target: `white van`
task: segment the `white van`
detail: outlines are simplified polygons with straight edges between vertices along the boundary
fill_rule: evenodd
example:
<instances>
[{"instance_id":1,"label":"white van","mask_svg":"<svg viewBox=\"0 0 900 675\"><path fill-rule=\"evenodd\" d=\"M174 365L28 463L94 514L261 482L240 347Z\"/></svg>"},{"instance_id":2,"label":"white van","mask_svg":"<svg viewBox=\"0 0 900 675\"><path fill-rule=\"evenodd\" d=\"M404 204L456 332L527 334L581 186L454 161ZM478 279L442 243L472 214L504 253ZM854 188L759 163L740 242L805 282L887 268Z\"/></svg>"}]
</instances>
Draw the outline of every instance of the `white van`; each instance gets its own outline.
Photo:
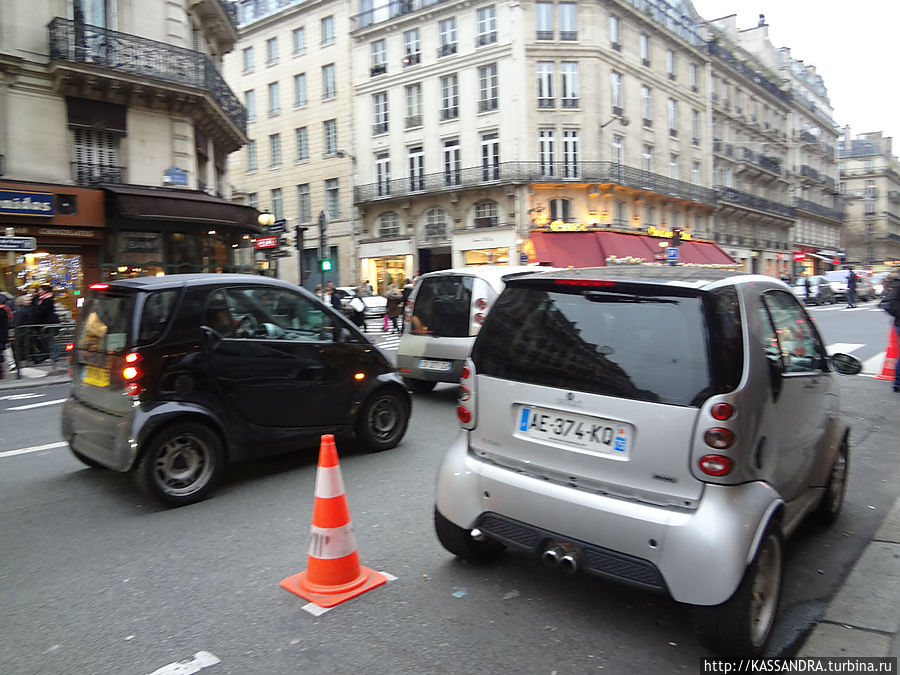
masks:
<instances>
[{"instance_id":1,"label":"white van","mask_svg":"<svg viewBox=\"0 0 900 675\"><path fill-rule=\"evenodd\" d=\"M404 326L397 356L398 370L411 391L421 393L430 391L439 382L458 382L463 364L469 356L476 336L491 306L504 287L506 278L551 269L532 266L486 266L442 270L428 273L418 277L404 309Z\"/></svg>"}]
</instances>

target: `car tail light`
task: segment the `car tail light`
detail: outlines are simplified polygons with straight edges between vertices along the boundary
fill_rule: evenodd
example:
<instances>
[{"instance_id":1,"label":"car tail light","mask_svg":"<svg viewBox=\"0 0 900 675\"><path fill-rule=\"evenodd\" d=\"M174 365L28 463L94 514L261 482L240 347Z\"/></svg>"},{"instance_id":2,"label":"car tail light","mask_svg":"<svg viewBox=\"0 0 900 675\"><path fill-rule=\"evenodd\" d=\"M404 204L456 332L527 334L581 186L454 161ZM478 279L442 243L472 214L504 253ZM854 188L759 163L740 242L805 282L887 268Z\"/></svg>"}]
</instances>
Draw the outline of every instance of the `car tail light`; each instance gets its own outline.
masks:
<instances>
[{"instance_id":1,"label":"car tail light","mask_svg":"<svg viewBox=\"0 0 900 675\"><path fill-rule=\"evenodd\" d=\"M458 389L458 399L457 416L463 428L470 429L474 428L475 422L474 413L475 409L475 385L474 370L470 361L462 366L460 373L460 381Z\"/></svg>"},{"instance_id":2,"label":"car tail light","mask_svg":"<svg viewBox=\"0 0 900 675\"><path fill-rule=\"evenodd\" d=\"M484 311L488 305L488 301L484 298L478 298L474 303L475 308L480 311Z\"/></svg>"},{"instance_id":3,"label":"car tail light","mask_svg":"<svg viewBox=\"0 0 900 675\"><path fill-rule=\"evenodd\" d=\"M612 287L616 285L616 283L612 281L606 280L571 279L556 279L554 283L558 285L585 287Z\"/></svg>"},{"instance_id":4,"label":"car tail light","mask_svg":"<svg viewBox=\"0 0 900 675\"><path fill-rule=\"evenodd\" d=\"M467 424L471 422L472 416L471 411L467 408L463 406L458 406L457 411L457 415L459 419L463 424Z\"/></svg>"},{"instance_id":5,"label":"car tail light","mask_svg":"<svg viewBox=\"0 0 900 675\"><path fill-rule=\"evenodd\" d=\"M469 401L471 397L471 390L467 386L460 384L458 391L458 402L463 403Z\"/></svg>"},{"instance_id":6,"label":"car tail light","mask_svg":"<svg viewBox=\"0 0 900 675\"><path fill-rule=\"evenodd\" d=\"M475 322L480 325L485 321L486 315L482 313L475 313L474 318Z\"/></svg>"},{"instance_id":7,"label":"car tail light","mask_svg":"<svg viewBox=\"0 0 900 675\"><path fill-rule=\"evenodd\" d=\"M734 434L730 429L719 427L714 427L706 430L704 434L704 442L709 446L716 449L721 450L729 448L734 443Z\"/></svg>"},{"instance_id":8,"label":"car tail light","mask_svg":"<svg viewBox=\"0 0 900 675\"><path fill-rule=\"evenodd\" d=\"M403 311L403 321L404 327L411 325L413 308L413 303L411 300L407 300L404 306Z\"/></svg>"},{"instance_id":9,"label":"car tail light","mask_svg":"<svg viewBox=\"0 0 900 675\"><path fill-rule=\"evenodd\" d=\"M702 472L708 475L717 477L726 475L731 471L733 464L732 460L727 456L715 454L710 454L701 457L698 463Z\"/></svg>"},{"instance_id":10,"label":"car tail light","mask_svg":"<svg viewBox=\"0 0 900 675\"><path fill-rule=\"evenodd\" d=\"M103 283L90 284L89 289L94 290L105 290L109 288L109 284Z\"/></svg>"},{"instance_id":11,"label":"car tail light","mask_svg":"<svg viewBox=\"0 0 900 675\"><path fill-rule=\"evenodd\" d=\"M717 403L712 406L710 413L713 418L719 421L724 421L730 419L734 413L734 407L727 403Z\"/></svg>"},{"instance_id":12,"label":"car tail light","mask_svg":"<svg viewBox=\"0 0 900 675\"><path fill-rule=\"evenodd\" d=\"M138 380L143 373L140 365L141 357L139 353L135 352L130 352L125 355L124 360L127 365L122 369L121 374L125 384L126 393L131 396L137 396L143 391L143 387Z\"/></svg>"}]
</instances>

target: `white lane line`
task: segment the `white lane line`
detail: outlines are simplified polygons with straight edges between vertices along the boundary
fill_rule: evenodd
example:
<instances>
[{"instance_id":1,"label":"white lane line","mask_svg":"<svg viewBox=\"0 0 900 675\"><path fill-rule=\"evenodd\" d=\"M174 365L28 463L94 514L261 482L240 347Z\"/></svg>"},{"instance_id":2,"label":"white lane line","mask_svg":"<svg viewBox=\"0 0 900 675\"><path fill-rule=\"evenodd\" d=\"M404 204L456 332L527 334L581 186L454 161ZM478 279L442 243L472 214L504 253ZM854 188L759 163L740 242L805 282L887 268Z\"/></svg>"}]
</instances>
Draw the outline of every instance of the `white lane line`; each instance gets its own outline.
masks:
<instances>
[{"instance_id":1,"label":"white lane line","mask_svg":"<svg viewBox=\"0 0 900 675\"><path fill-rule=\"evenodd\" d=\"M63 403L68 399L57 399L59 400L54 400L42 402L38 403L12 407L5 409L10 411L19 410L24 410L53 405Z\"/></svg>"},{"instance_id":2,"label":"white lane line","mask_svg":"<svg viewBox=\"0 0 900 675\"><path fill-rule=\"evenodd\" d=\"M191 675L198 672L204 668L218 664L221 660L212 653L205 651L198 651L192 658L169 664L154 671L149 675Z\"/></svg>"},{"instance_id":3,"label":"white lane line","mask_svg":"<svg viewBox=\"0 0 900 675\"><path fill-rule=\"evenodd\" d=\"M862 374L875 375L880 375L882 371L886 354L886 351L883 351L878 354L870 358L863 361L863 365Z\"/></svg>"},{"instance_id":4,"label":"white lane line","mask_svg":"<svg viewBox=\"0 0 900 675\"><path fill-rule=\"evenodd\" d=\"M69 444L65 442L57 442L48 444L19 449L0 452L0 458L2 458L25 454L63 447L65 447Z\"/></svg>"},{"instance_id":5,"label":"white lane line","mask_svg":"<svg viewBox=\"0 0 900 675\"><path fill-rule=\"evenodd\" d=\"M2 396L0 396L0 400L19 400L45 396L44 394L36 393L24 393L22 394L17 394Z\"/></svg>"},{"instance_id":6,"label":"white lane line","mask_svg":"<svg viewBox=\"0 0 900 675\"><path fill-rule=\"evenodd\" d=\"M829 354L841 353L845 353L849 354L861 347L865 346L865 344L853 343L835 343L827 346L827 350Z\"/></svg>"}]
</instances>

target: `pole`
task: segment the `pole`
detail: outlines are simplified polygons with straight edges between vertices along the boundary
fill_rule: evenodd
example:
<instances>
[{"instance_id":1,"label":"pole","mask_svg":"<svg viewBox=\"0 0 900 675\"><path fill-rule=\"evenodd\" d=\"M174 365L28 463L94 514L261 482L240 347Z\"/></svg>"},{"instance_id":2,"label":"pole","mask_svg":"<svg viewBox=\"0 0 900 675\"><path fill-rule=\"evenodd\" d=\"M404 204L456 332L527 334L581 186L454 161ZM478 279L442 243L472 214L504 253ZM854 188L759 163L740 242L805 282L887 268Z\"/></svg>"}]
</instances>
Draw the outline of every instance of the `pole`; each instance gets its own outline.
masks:
<instances>
[{"instance_id":1,"label":"pole","mask_svg":"<svg viewBox=\"0 0 900 675\"><path fill-rule=\"evenodd\" d=\"M297 225L295 228L296 241L295 241L298 252L298 285L302 287L304 283L303 257L304 245L304 232L306 228Z\"/></svg>"},{"instance_id":2,"label":"pole","mask_svg":"<svg viewBox=\"0 0 900 675\"><path fill-rule=\"evenodd\" d=\"M321 280L323 291L324 293L325 283L325 272L324 267L321 263L323 261L327 258L328 254L327 247L327 238L326 229L328 221L328 217L325 211L321 210L318 219L320 243L319 241L320 255L320 263Z\"/></svg>"}]
</instances>

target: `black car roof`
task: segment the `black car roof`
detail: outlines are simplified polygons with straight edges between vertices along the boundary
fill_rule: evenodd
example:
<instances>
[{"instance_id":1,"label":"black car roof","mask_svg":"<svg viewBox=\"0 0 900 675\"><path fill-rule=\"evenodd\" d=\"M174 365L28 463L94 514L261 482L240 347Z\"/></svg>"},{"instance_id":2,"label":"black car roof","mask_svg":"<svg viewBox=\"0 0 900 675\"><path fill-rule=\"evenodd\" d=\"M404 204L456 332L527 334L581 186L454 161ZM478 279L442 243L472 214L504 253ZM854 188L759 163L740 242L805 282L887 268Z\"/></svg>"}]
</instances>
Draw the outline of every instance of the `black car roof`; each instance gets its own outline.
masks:
<instances>
[{"instance_id":1,"label":"black car roof","mask_svg":"<svg viewBox=\"0 0 900 675\"><path fill-rule=\"evenodd\" d=\"M188 286L225 285L242 284L278 286L298 290L296 286L285 281L253 274L236 274L199 273L195 274L177 274L161 276L146 276L123 279L108 282L111 289L132 289L138 291L149 291Z\"/></svg>"}]
</instances>

